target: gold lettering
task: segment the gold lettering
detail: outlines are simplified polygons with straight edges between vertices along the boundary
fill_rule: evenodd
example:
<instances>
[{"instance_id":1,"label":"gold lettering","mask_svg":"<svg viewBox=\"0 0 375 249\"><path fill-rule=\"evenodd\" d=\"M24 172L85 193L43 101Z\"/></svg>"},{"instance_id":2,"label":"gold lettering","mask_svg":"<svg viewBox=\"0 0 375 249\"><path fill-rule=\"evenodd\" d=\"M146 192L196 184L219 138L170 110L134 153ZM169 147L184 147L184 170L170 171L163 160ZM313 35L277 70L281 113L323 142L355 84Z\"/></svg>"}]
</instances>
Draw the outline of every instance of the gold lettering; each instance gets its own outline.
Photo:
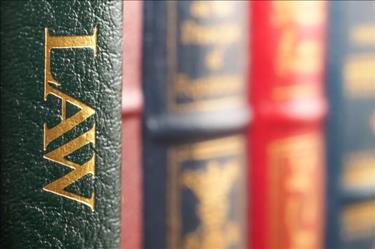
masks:
<instances>
[{"instance_id":1,"label":"gold lettering","mask_svg":"<svg viewBox=\"0 0 375 249\"><path fill-rule=\"evenodd\" d=\"M49 94L61 100L61 112L60 123L53 127L49 128L45 122L44 127L44 140L43 144L45 152L50 143L66 133L95 114L95 110L87 105L78 100L63 93L52 86L60 86L60 84L53 76L51 72L51 53L52 49L83 48L89 48L93 50L95 56L97 43L97 30L95 27L92 35L53 36L48 33L48 28L45 28L45 42L44 99L46 100ZM76 163L65 158L84 146L91 144L95 147L95 122L93 127L88 131L55 149L45 154L43 158L67 167L73 170L64 176L44 186L43 190L79 202L88 206L94 211L95 192L91 192L91 197L85 197L66 191L65 188L88 174L95 176L95 151L91 158L82 165ZM69 118L66 117L66 104L67 102L81 109Z\"/></svg>"},{"instance_id":2,"label":"gold lettering","mask_svg":"<svg viewBox=\"0 0 375 249\"><path fill-rule=\"evenodd\" d=\"M172 107L176 110L186 112L200 110L217 110L218 107L226 109L244 105L245 103L245 98L241 93L243 92L244 80L236 75L221 75L204 77L196 79L192 79L185 74L177 74L175 86L170 96L174 100L180 97L186 97L193 100L182 104L173 102ZM226 96L218 98L218 97L225 92Z\"/></svg>"},{"instance_id":3,"label":"gold lettering","mask_svg":"<svg viewBox=\"0 0 375 249\"><path fill-rule=\"evenodd\" d=\"M375 45L375 25L373 24L364 24L353 28L350 33L350 37L351 41L358 45Z\"/></svg>"},{"instance_id":4,"label":"gold lettering","mask_svg":"<svg viewBox=\"0 0 375 249\"><path fill-rule=\"evenodd\" d=\"M345 64L344 71L344 85L346 94L351 97L375 97L375 71L374 73L375 65L375 54L364 54L360 55L356 55L350 56L347 60Z\"/></svg>"},{"instance_id":5,"label":"gold lettering","mask_svg":"<svg viewBox=\"0 0 375 249\"><path fill-rule=\"evenodd\" d=\"M343 175L343 182L344 186L348 188L371 187L375 187L375 181L374 183L375 175L375 151L367 151L365 152L359 152L351 154L345 159L345 165Z\"/></svg>"},{"instance_id":6,"label":"gold lettering","mask_svg":"<svg viewBox=\"0 0 375 249\"><path fill-rule=\"evenodd\" d=\"M274 25L296 24L301 25L319 25L325 21L325 17L324 13L325 3L321 1L273 1L274 15L272 16Z\"/></svg>"},{"instance_id":7,"label":"gold lettering","mask_svg":"<svg viewBox=\"0 0 375 249\"><path fill-rule=\"evenodd\" d=\"M281 29L281 33L276 52L275 66L275 70L278 75L285 75L289 73L314 73L322 71L322 63L323 51L322 42L318 39L300 37L298 28L296 26L307 25L318 26L325 21L325 16L324 14L325 2L305 1L295 1L293 2L273 1L273 11L272 20L274 26Z\"/></svg>"},{"instance_id":8,"label":"gold lettering","mask_svg":"<svg viewBox=\"0 0 375 249\"><path fill-rule=\"evenodd\" d=\"M311 199L307 198L304 200L310 203L304 203L300 200L296 198L291 198L289 197L286 202L286 214L285 219L286 226L291 235L290 240L290 245L288 248L292 249L297 248L313 248L314 245L316 245L318 240L319 240L318 235L306 229L301 229L301 222L311 222L312 219L317 219L316 214L317 216L318 211L314 205L309 207L309 204L314 204L314 201L308 201ZM306 218L307 215L307 221Z\"/></svg>"},{"instance_id":9,"label":"gold lettering","mask_svg":"<svg viewBox=\"0 0 375 249\"><path fill-rule=\"evenodd\" d=\"M322 55L322 45L319 40L309 39L299 39L297 36L297 31L293 28L287 28L281 35L279 44L276 53L275 68L277 75L284 75L290 73L312 73L321 72L323 64L321 63Z\"/></svg>"},{"instance_id":10,"label":"gold lettering","mask_svg":"<svg viewBox=\"0 0 375 249\"><path fill-rule=\"evenodd\" d=\"M215 47L206 55L205 60L205 66L211 70L217 70L221 68L224 62L224 52L225 48L223 47Z\"/></svg>"},{"instance_id":11,"label":"gold lettering","mask_svg":"<svg viewBox=\"0 0 375 249\"><path fill-rule=\"evenodd\" d=\"M92 35L83 35L61 36L51 36L48 31L48 28L45 28L45 52L44 79L45 93L44 98L46 98L48 94L46 90L48 83L56 85L60 85L57 80L54 79L51 72L51 59L50 61L51 54L51 50L54 49L80 48L91 48L94 52L94 56L96 53L97 29L95 27Z\"/></svg>"},{"instance_id":12,"label":"gold lettering","mask_svg":"<svg viewBox=\"0 0 375 249\"><path fill-rule=\"evenodd\" d=\"M270 148L270 167L275 169L271 176L271 180L275 186L270 197L270 231L272 248L283 248L287 249L300 248L320 248L319 244L322 233L321 221L320 218L322 214L322 190L321 185L324 183L318 181L322 179L322 173L323 165L322 156L323 147L321 134L316 133L311 133L298 136L294 136L273 142ZM281 210L277 217L275 209ZM277 230L282 234L274 234Z\"/></svg>"},{"instance_id":13,"label":"gold lettering","mask_svg":"<svg viewBox=\"0 0 375 249\"><path fill-rule=\"evenodd\" d=\"M300 229L306 224L310 225L315 223L318 218L319 210L319 206L315 204L319 203L319 201L314 193L314 183L306 179L314 175L315 168L318 164L318 158L314 157L309 158L312 160L306 161L306 157L296 157L290 160L290 167L289 169L291 173L286 179L285 188L289 192L286 196L286 211L285 215L286 219L285 223L291 236L290 237L290 248L312 248L313 245L316 245L319 238L317 234L308 229Z\"/></svg>"},{"instance_id":14,"label":"gold lettering","mask_svg":"<svg viewBox=\"0 0 375 249\"><path fill-rule=\"evenodd\" d=\"M81 109L77 113L70 117L71 118L66 119L65 115L61 117L61 122L57 125L51 128L48 128L46 122L44 125L44 151L50 143L67 132L74 128L77 124L81 123L91 116L95 113L94 109L75 99L55 89L51 85L47 85L46 88L47 95L50 94L56 97L61 99L63 103L68 102ZM63 107L62 113L66 113L66 107Z\"/></svg>"},{"instance_id":15,"label":"gold lettering","mask_svg":"<svg viewBox=\"0 0 375 249\"><path fill-rule=\"evenodd\" d=\"M90 208L94 209L94 201L95 193L93 192L90 198L83 197L79 195L63 190L71 184L84 176L88 174L95 175L95 153L91 158L91 159L82 165L80 165L69 160L65 159L65 157L82 147L90 143L95 144L95 124L89 131L76 138L52 151L43 156L46 159L52 161L70 168L73 170L64 176L47 185L43 188L44 190L70 199L84 204L89 206Z\"/></svg>"},{"instance_id":16,"label":"gold lettering","mask_svg":"<svg viewBox=\"0 0 375 249\"><path fill-rule=\"evenodd\" d=\"M366 237L373 237L375 234L375 201L371 201L358 204L353 204L345 208L341 214L341 218L343 226L342 227L343 236L349 240L361 238Z\"/></svg>"},{"instance_id":17,"label":"gold lettering","mask_svg":"<svg viewBox=\"0 0 375 249\"><path fill-rule=\"evenodd\" d=\"M234 7L232 3L231 2L221 1L195 1L191 3L190 8L190 14L195 17L200 18L204 18L217 17L221 18L229 16L234 13Z\"/></svg>"},{"instance_id":18,"label":"gold lettering","mask_svg":"<svg viewBox=\"0 0 375 249\"><path fill-rule=\"evenodd\" d=\"M243 91L243 79L237 75L222 75L212 76L195 79L190 78L187 74L178 74L177 78L176 87L176 94L182 94L191 98L195 99L210 96L214 96L220 94L224 92L228 94L233 93L238 93Z\"/></svg>"},{"instance_id":19,"label":"gold lettering","mask_svg":"<svg viewBox=\"0 0 375 249\"><path fill-rule=\"evenodd\" d=\"M323 88L322 90L321 84L317 84L316 82L305 82L302 84L286 84L282 86L278 86L273 88L272 91L272 97L276 100L284 100L289 99L289 100L293 99L297 100L298 99L303 99L322 96Z\"/></svg>"},{"instance_id":20,"label":"gold lettering","mask_svg":"<svg viewBox=\"0 0 375 249\"><path fill-rule=\"evenodd\" d=\"M201 25L193 20L186 20L181 25L181 40L183 44L199 44L208 45L212 44L221 45L225 45L233 43L238 42L242 36L241 31L241 27L235 24L228 23L219 25L207 26Z\"/></svg>"},{"instance_id":21,"label":"gold lettering","mask_svg":"<svg viewBox=\"0 0 375 249\"><path fill-rule=\"evenodd\" d=\"M168 99L168 109L173 112L210 111L220 108L231 109L245 104L245 99L241 91L228 95L227 92L219 92L218 89L224 89L224 80L228 90L238 87L238 79L243 83L245 79L239 79L240 77L236 77L235 82L227 81L233 75L227 75L213 76L213 73L218 73L222 70L224 65L231 62L226 60L226 57L231 55L230 47L234 44L241 43L244 37L243 27L237 23L243 19L232 20L231 16L235 15L239 2L224 1L193 1L187 5L191 17L180 21L176 14L178 3L174 1L169 1L167 7L167 15L168 19L167 32L167 45L168 69L167 76L169 84L167 95ZM180 58L178 54L177 44L183 45L192 45L201 51L199 60L203 63L207 72L208 76L201 75L199 78L193 79L185 73L176 68L177 62ZM215 78L217 81L215 87L210 86ZM206 18L210 18L209 22Z\"/></svg>"}]
</instances>

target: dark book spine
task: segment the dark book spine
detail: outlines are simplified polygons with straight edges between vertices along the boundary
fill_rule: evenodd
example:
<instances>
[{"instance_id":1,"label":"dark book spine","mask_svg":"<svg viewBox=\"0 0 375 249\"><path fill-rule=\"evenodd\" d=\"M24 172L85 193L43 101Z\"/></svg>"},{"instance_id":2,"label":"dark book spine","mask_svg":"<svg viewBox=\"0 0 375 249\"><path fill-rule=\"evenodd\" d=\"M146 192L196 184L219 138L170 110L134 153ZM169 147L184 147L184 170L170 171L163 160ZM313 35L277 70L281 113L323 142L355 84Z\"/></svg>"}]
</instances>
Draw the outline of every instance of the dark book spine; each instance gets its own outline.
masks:
<instances>
[{"instance_id":1,"label":"dark book spine","mask_svg":"<svg viewBox=\"0 0 375 249\"><path fill-rule=\"evenodd\" d=\"M245 145L246 137L242 131L247 125L249 117L246 101L246 68L247 46L246 35L247 11L246 2L194 1L177 1L157 2L145 1L144 50L143 72L145 101L143 138L144 146L144 167L145 219L144 223L145 249L204 248L226 249L233 248L245 248L245 221L246 209L244 177L246 170L246 152Z\"/></svg>"},{"instance_id":2,"label":"dark book spine","mask_svg":"<svg viewBox=\"0 0 375 249\"><path fill-rule=\"evenodd\" d=\"M143 244L143 208L142 165L142 144L141 135L142 131L141 118L143 102L141 84L142 31L143 3L140 1L124 1L124 23L123 27L124 47L123 70L125 76L123 80L122 113L122 160L121 193L121 249L141 249Z\"/></svg>"},{"instance_id":3,"label":"dark book spine","mask_svg":"<svg viewBox=\"0 0 375 249\"><path fill-rule=\"evenodd\" d=\"M250 101L254 114L253 123L249 130L250 177L250 244L252 249L290 249L294 248L319 249L324 248L324 222L325 166L323 124L327 109L324 91L324 61L325 55L326 5L325 1L252 1L251 6L251 54Z\"/></svg>"},{"instance_id":4,"label":"dark book spine","mask_svg":"<svg viewBox=\"0 0 375 249\"><path fill-rule=\"evenodd\" d=\"M330 107L330 113L328 123L328 178L328 192L327 201L328 205L327 220L327 248L356 249L374 249L375 243L375 109L375 2L369 1L354 2L350 1L330 3L330 18L327 79Z\"/></svg>"},{"instance_id":5,"label":"dark book spine","mask_svg":"<svg viewBox=\"0 0 375 249\"><path fill-rule=\"evenodd\" d=\"M24 248L62 248L69 249L106 248L110 249L119 248L120 166L121 76L121 51L122 5L121 1L10 1L1 3L1 198L1 248L13 249Z\"/></svg>"}]
</instances>

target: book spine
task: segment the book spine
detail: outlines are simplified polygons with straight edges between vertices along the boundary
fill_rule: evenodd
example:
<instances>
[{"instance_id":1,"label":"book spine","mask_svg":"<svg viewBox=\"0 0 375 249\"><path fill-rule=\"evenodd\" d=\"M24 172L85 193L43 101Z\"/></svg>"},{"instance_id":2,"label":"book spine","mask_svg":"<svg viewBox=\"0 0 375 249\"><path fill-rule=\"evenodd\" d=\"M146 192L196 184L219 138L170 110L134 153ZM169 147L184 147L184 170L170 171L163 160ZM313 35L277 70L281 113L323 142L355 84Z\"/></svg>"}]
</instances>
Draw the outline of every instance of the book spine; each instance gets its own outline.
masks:
<instances>
[{"instance_id":1,"label":"book spine","mask_svg":"<svg viewBox=\"0 0 375 249\"><path fill-rule=\"evenodd\" d=\"M149 1L144 3L145 7L144 46L144 93L145 99L143 140L144 144L144 163L145 217L144 225L145 249L204 248L226 249L233 248L245 248L245 190L246 154L245 145L246 137L242 130L248 125L249 115L246 100L246 67L247 46L246 35L247 11L246 2L234 1Z\"/></svg>"},{"instance_id":2,"label":"book spine","mask_svg":"<svg viewBox=\"0 0 375 249\"><path fill-rule=\"evenodd\" d=\"M123 60L123 71L125 76L123 80L122 111L122 161L121 192L122 209L121 216L121 249L141 249L143 244L143 200L142 169L142 157L141 152L142 144L141 135L142 131L141 122L141 115L143 103L141 85L141 73L142 39L142 24L143 10L141 1L124 1L124 26L123 30L124 42L124 54L126 55Z\"/></svg>"},{"instance_id":3,"label":"book spine","mask_svg":"<svg viewBox=\"0 0 375 249\"><path fill-rule=\"evenodd\" d=\"M350 2L331 2L330 7L328 65L327 77L330 108L331 112L328 121L327 138L328 151L327 156L330 167L328 173L329 180L327 201L328 205L327 220L327 248L341 248L345 249L354 248L372 249L375 245L375 158L375 76L374 72L375 64L375 2L365 1L356 3Z\"/></svg>"},{"instance_id":4,"label":"book spine","mask_svg":"<svg viewBox=\"0 0 375 249\"><path fill-rule=\"evenodd\" d=\"M24 248L48 248L87 249L106 248L111 249L119 247L120 169L121 62L122 1L11 1L1 4L1 235L1 248L13 249Z\"/></svg>"},{"instance_id":5,"label":"book spine","mask_svg":"<svg viewBox=\"0 0 375 249\"><path fill-rule=\"evenodd\" d=\"M250 228L250 249L288 249L297 248L316 249L323 248L324 196L325 183L324 174L325 167L324 158L324 140L322 123L326 112L323 81L326 10L325 2L320 1L253 1L251 5L251 26L250 37L251 58L249 100L254 112L254 120L248 132L250 143L249 149L250 159L249 183L250 193L250 214L249 218Z\"/></svg>"}]
</instances>

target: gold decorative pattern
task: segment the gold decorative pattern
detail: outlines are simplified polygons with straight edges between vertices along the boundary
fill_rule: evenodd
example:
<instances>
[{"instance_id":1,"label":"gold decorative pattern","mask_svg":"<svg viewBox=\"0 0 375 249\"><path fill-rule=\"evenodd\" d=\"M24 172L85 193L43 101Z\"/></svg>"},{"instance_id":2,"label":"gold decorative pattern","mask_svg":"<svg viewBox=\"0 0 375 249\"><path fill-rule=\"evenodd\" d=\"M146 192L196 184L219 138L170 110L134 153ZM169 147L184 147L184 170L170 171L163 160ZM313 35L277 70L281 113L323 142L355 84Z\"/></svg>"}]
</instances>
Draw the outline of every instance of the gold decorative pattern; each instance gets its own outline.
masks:
<instances>
[{"instance_id":1,"label":"gold decorative pattern","mask_svg":"<svg viewBox=\"0 0 375 249\"><path fill-rule=\"evenodd\" d=\"M201 222L200 226L193 232L186 235L186 239L183 243L183 248L188 249L208 249L212 248L219 249L224 249L229 248L233 244L237 244L240 238L240 231L238 226L234 223L228 222L226 217L229 211L230 205L229 195L234 182L238 180L240 172L240 163L236 161L231 161L223 166L213 161L208 164L207 169L191 170L183 173L182 178L182 184L192 190L199 201L197 212Z\"/></svg>"},{"instance_id":2,"label":"gold decorative pattern","mask_svg":"<svg viewBox=\"0 0 375 249\"><path fill-rule=\"evenodd\" d=\"M235 184L243 184L244 162L244 138L240 136L235 136L203 142L172 147L169 151L169 185L168 204L169 208L168 239L169 249L175 249L179 248L186 249L228 249L233 247L238 248L244 248L244 238L243 217L239 220L235 220L228 215L231 208L238 208L238 214L244 213L243 204L233 203L229 200ZM199 225L191 232L183 234L181 210L181 193L183 189L188 189L193 193L197 200L195 211L196 215L199 219ZM187 162L202 165L197 168L187 168L182 165ZM240 186L240 191L242 191L244 186Z\"/></svg>"}]
</instances>

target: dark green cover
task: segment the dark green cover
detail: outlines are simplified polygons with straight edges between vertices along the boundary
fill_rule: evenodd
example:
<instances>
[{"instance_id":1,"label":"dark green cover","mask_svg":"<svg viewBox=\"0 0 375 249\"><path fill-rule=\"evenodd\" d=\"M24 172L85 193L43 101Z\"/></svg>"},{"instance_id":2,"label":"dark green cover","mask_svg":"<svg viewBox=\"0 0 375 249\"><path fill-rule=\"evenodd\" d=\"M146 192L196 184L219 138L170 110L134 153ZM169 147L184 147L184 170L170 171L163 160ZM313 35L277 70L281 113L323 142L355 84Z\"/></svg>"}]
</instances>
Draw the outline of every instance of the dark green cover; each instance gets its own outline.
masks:
<instances>
[{"instance_id":1,"label":"dark green cover","mask_svg":"<svg viewBox=\"0 0 375 249\"><path fill-rule=\"evenodd\" d=\"M1 2L1 197L1 248L11 249L30 248L72 249L105 248L111 249L119 248L120 135L121 63L122 2L101 0L93 1L59 1L17 1ZM62 93L90 108L88 115L78 122L76 118L82 114L82 110L71 101L64 102L54 94L49 94L44 98L46 27L50 38L64 36L72 38L93 36L96 30L95 46L80 46L79 39L66 47L51 50L51 70L53 78L61 84L48 83L54 90ZM94 169L76 179L67 179L72 183L64 188L65 193L71 193L88 198L92 197L95 202L92 207L82 202L56 194L48 186L72 172L81 170L91 160L95 160ZM55 138L44 148L44 137L45 131L61 124L63 120L61 116L70 122L71 129L57 131L64 135ZM49 159L55 157L64 156L65 165ZM69 154L57 148L68 148L74 152ZM80 140L87 142L77 145ZM56 151L57 155L47 154ZM66 109L66 115L60 111Z\"/></svg>"}]
</instances>

